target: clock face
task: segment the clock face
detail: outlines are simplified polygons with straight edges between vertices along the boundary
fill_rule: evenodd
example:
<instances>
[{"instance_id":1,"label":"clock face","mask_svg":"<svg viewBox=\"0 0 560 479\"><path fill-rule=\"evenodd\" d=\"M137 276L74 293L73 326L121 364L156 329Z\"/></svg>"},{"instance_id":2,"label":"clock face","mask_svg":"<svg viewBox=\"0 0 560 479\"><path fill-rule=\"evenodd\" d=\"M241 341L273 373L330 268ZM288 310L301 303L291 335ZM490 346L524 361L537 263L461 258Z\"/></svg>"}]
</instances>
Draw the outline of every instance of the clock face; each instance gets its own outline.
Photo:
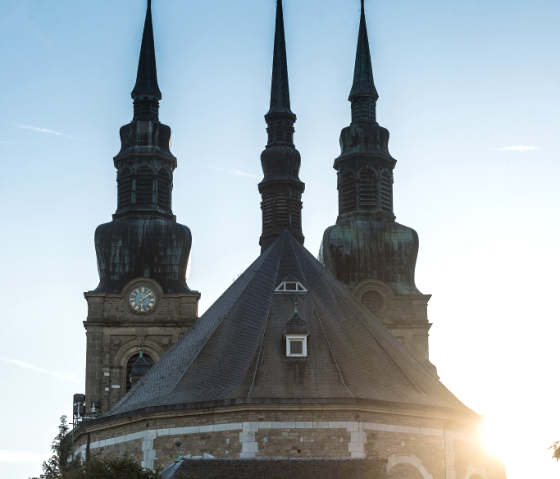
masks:
<instances>
[{"instance_id":1,"label":"clock face","mask_svg":"<svg viewBox=\"0 0 560 479\"><path fill-rule=\"evenodd\" d=\"M130 292L128 301L130 306L135 312L140 313L147 313L151 312L154 308L156 304L157 299L155 294L153 290L146 286L140 286L135 288Z\"/></svg>"}]
</instances>

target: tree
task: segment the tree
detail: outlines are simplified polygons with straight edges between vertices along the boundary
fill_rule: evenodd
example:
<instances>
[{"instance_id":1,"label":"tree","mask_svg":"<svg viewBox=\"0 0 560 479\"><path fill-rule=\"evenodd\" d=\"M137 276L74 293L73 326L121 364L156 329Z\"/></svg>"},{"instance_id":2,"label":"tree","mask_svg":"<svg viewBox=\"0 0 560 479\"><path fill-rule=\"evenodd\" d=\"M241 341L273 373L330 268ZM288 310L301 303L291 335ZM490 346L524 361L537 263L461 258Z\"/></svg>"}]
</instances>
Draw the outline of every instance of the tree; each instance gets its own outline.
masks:
<instances>
[{"instance_id":1,"label":"tree","mask_svg":"<svg viewBox=\"0 0 560 479\"><path fill-rule=\"evenodd\" d=\"M160 479L160 473L143 468L129 456L110 459L101 459L89 456L83 463L79 457L69 460L72 456L72 441L66 416L61 416L59 427L59 432L51 444L51 448L54 454L42 465L43 472L40 476L32 479Z\"/></svg>"},{"instance_id":2,"label":"tree","mask_svg":"<svg viewBox=\"0 0 560 479\"><path fill-rule=\"evenodd\" d=\"M55 437L51 445L51 449L54 454L46 461L42 465L43 472L39 477L33 479L62 479L63 470L64 471L73 465L73 463L68 464L68 459L72 452L72 446L71 439L68 435L69 429L66 416L61 416L60 423L58 427L59 431Z\"/></svg>"},{"instance_id":3,"label":"tree","mask_svg":"<svg viewBox=\"0 0 560 479\"><path fill-rule=\"evenodd\" d=\"M551 450L553 451L552 456L552 458L557 460L558 462L560 459L560 441L557 441L553 443L553 445L548 448L549 452Z\"/></svg>"}]
</instances>

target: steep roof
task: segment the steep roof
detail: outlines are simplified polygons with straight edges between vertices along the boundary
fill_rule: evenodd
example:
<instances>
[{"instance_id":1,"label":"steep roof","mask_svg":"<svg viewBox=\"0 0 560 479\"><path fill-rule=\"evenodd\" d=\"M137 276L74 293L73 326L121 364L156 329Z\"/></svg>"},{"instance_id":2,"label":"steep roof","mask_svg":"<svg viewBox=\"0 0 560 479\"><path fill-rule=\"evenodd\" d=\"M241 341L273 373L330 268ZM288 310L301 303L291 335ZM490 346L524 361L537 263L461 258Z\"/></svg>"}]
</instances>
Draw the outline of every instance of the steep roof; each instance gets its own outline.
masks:
<instances>
[{"instance_id":1,"label":"steep roof","mask_svg":"<svg viewBox=\"0 0 560 479\"><path fill-rule=\"evenodd\" d=\"M147 408L171 407L202 402L244 399L252 400L299 399L309 400L366 399L425 406L438 406L471 412L416 359L410 352L289 233L285 232L248 268L195 324L106 416L120 415ZM283 336L287 323L293 313L293 295L273 291L288 274L297 278L309 291L299 297L298 311L305 321L309 332L308 358L286 358Z\"/></svg>"}]
</instances>

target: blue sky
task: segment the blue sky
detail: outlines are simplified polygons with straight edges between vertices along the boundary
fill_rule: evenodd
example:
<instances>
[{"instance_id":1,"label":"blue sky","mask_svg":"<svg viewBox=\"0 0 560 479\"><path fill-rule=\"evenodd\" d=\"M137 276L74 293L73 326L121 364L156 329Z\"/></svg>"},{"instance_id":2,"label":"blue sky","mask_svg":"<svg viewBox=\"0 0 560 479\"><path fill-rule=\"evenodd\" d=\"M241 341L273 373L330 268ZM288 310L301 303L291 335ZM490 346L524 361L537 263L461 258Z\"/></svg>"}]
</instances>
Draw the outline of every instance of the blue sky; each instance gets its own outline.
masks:
<instances>
[{"instance_id":1,"label":"blue sky","mask_svg":"<svg viewBox=\"0 0 560 479\"><path fill-rule=\"evenodd\" d=\"M470 407L487 416L494 448L506 457L509 479L558 477L560 466L551 462L545 448L560 437L560 418L554 417L560 390L554 377L560 333L558 300L560 173L560 28L560 1L365 0L376 84L379 92L378 119L391 133L390 151L398 161L395 173L395 211L399 222L417 229L421 243L417 272L418 289L434 296L430 302L431 355L445 384ZM71 414L71 394L83 391L86 305L82 293L98 285L93 237L96 225L109 221L116 205L115 172L111 158L119 152L119 127L132 119L130 92L134 84L145 6L144 0L77 2L73 0L0 0L0 202L0 287L2 291L0 350L0 422L8 433L0 436L0 478L17 479L38 473L61 414ZM189 286L202 292L201 309L206 309L259 254L260 216L259 204L260 154L266 142L264 115L268 108L275 2L271 0L226 1L153 0L155 36L162 101L161 120L173 128L173 151L180 164L175 176L174 213L194 234ZM323 231L337 220L336 176L331 164L339 153L338 134L350 121L349 96L359 18L359 0L284 0L293 111L298 115L295 142L302 155L301 179L306 182L303 218L307 248L317 254Z\"/></svg>"}]
</instances>

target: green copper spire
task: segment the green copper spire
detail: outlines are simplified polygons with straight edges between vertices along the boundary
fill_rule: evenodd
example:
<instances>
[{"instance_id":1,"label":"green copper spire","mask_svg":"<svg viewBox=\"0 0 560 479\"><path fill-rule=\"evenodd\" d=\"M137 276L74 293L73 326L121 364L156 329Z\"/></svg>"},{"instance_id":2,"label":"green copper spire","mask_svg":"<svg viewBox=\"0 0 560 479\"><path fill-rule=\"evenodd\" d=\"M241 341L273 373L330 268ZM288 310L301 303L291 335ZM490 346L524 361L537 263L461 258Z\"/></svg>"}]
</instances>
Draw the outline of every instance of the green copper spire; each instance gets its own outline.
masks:
<instances>
[{"instance_id":1,"label":"green copper spire","mask_svg":"<svg viewBox=\"0 0 560 479\"><path fill-rule=\"evenodd\" d=\"M349 98L350 102L359 97L371 97L376 101L379 97L374 82L369 43L365 15L364 0L361 0L361 15L355 66L353 86Z\"/></svg>"},{"instance_id":2,"label":"green copper spire","mask_svg":"<svg viewBox=\"0 0 560 479\"><path fill-rule=\"evenodd\" d=\"M134 120L158 120L159 101L162 97L158 84L152 17L151 6L151 0L148 0L147 12L145 21L136 82L135 86L131 94L134 101Z\"/></svg>"}]
</instances>

